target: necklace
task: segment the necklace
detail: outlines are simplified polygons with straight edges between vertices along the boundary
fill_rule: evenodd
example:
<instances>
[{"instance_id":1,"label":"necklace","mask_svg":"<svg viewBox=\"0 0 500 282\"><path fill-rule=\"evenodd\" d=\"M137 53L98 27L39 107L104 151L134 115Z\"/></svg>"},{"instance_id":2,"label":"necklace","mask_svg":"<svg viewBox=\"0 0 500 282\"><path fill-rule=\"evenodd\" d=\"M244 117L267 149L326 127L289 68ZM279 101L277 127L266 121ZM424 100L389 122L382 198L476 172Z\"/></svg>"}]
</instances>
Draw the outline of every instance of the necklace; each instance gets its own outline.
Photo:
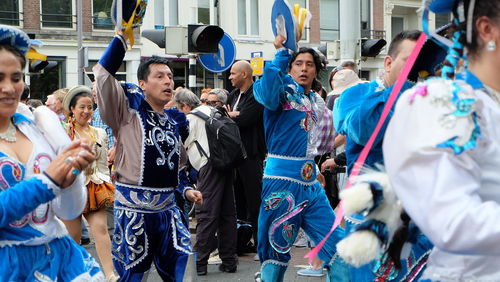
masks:
<instances>
[{"instance_id":1,"label":"necklace","mask_svg":"<svg viewBox=\"0 0 500 282\"><path fill-rule=\"evenodd\" d=\"M16 128L11 121L8 128L5 132L0 132L0 139L4 140L11 143L16 142Z\"/></svg>"},{"instance_id":2,"label":"necklace","mask_svg":"<svg viewBox=\"0 0 500 282\"><path fill-rule=\"evenodd\" d=\"M92 142L97 144L97 132L92 127L88 126L89 127L84 127L80 125L77 123L75 123L76 127L77 128L78 128L90 138ZM80 134L77 132L75 133L77 133L79 138L80 138Z\"/></svg>"}]
</instances>

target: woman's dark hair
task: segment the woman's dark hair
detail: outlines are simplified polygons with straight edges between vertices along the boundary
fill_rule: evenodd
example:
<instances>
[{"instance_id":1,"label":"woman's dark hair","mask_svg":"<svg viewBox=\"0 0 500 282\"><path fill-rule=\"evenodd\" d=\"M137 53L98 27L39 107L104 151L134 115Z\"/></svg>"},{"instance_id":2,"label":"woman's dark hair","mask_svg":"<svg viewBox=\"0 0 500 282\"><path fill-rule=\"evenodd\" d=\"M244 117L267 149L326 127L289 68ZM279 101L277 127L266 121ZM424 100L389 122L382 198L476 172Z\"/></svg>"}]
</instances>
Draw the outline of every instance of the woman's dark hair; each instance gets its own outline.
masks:
<instances>
[{"instance_id":1,"label":"woman's dark hair","mask_svg":"<svg viewBox=\"0 0 500 282\"><path fill-rule=\"evenodd\" d=\"M26 64L26 59L24 55L16 48L10 45L4 44L0 44L0 51L3 50L10 52L16 56L21 65L21 67L23 70Z\"/></svg>"},{"instance_id":2,"label":"woman's dark hair","mask_svg":"<svg viewBox=\"0 0 500 282\"><path fill-rule=\"evenodd\" d=\"M92 101L92 94L87 92L81 92L77 94L71 99L71 100L69 104L70 113L69 114L68 112L69 116L73 116L72 108L76 107L77 101L82 97L87 97L91 99Z\"/></svg>"},{"instance_id":3,"label":"woman's dark hair","mask_svg":"<svg viewBox=\"0 0 500 282\"><path fill-rule=\"evenodd\" d=\"M479 51L484 48L485 43L479 37L475 24L480 17L485 16L494 21L498 24L500 23L500 0L476 1L473 14L473 23L472 25L473 29L472 34L472 38L471 42L464 42L469 54L473 57L478 55ZM464 0L465 15L469 14L468 13L470 0ZM465 26L461 27L465 29Z\"/></svg>"},{"instance_id":4,"label":"woman's dark hair","mask_svg":"<svg viewBox=\"0 0 500 282\"><path fill-rule=\"evenodd\" d=\"M314 49L306 47L301 47L298 51L293 54L289 65L289 69L291 69L292 65L296 59L298 55L305 53L308 53L312 55L313 59L316 69L316 76L317 78L320 72L320 71L326 68L326 66L321 59L319 55ZM322 85L318 85L319 80L315 79L314 78L311 89L315 90L317 89L321 89Z\"/></svg>"},{"instance_id":5,"label":"woman's dark hair","mask_svg":"<svg viewBox=\"0 0 500 282\"><path fill-rule=\"evenodd\" d=\"M21 95L21 101L25 101L29 99L30 94L30 90L29 86L25 84L24 87L24 89Z\"/></svg>"},{"instance_id":6,"label":"woman's dark hair","mask_svg":"<svg viewBox=\"0 0 500 282\"><path fill-rule=\"evenodd\" d=\"M387 253L389 257L394 264L397 269L401 269L402 267L400 259L401 253L403 246L408 239L409 233L409 224L411 219L405 211L403 211L400 216L402 222L402 226L396 231L390 244L387 250Z\"/></svg>"}]
</instances>

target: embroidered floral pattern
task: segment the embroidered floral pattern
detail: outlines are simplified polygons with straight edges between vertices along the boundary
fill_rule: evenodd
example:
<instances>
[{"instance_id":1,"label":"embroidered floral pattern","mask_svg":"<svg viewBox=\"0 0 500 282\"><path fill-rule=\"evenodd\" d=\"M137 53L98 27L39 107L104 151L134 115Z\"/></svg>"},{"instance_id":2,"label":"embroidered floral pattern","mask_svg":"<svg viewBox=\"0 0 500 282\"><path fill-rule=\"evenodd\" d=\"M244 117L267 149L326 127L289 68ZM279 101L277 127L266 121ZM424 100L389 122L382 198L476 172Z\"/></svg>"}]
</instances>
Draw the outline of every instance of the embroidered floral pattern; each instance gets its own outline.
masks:
<instances>
[{"instance_id":1,"label":"embroidered floral pattern","mask_svg":"<svg viewBox=\"0 0 500 282\"><path fill-rule=\"evenodd\" d=\"M473 124L473 128L467 141L463 143L458 142L460 138L459 136L455 136L435 146L439 148L451 148L456 155L460 154L465 151L475 148L477 139L481 137L481 133L477 115L475 112L476 99L472 98L461 98L461 94L466 92L457 82L453 81L451 84L451 99L448 100L448 104L450 104L454 110L450 113L442 117L440 121L446 127L454 127L458 119L463 118L468 118Z\"/></svg>"}]
</instances>

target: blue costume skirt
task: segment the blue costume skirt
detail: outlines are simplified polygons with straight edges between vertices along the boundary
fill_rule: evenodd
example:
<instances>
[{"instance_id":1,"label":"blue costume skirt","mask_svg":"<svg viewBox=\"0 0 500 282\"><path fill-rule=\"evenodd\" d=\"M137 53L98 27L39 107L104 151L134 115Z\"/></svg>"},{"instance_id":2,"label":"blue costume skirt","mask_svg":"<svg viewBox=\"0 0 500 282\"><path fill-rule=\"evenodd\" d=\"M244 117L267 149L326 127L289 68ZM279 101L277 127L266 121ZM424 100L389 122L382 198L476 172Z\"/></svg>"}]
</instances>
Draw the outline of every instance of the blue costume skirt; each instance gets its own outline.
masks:
<instances>
[{"instance_id":1,"label":"blue costume skirt","mask_svg":"<svg viewBox=\"0 0 500 282\"><path fill-rule=\"evenodd\" d=\"M24 245L10 246L5 246L0 248L0 281L104 281L104 276L100 270L96 261L88 254L86 250L75 243L68 235L61 238L55 239L46 244L31 246Z\"/></svg>"}]
</instances>

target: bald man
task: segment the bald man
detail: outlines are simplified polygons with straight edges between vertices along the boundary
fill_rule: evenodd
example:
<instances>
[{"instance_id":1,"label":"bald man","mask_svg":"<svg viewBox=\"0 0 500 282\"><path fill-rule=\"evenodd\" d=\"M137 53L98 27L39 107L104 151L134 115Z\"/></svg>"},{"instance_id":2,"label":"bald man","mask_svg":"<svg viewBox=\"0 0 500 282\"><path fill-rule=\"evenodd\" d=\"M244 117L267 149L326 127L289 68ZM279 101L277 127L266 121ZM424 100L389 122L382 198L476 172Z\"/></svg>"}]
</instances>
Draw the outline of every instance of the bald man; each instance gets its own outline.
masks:
<instances>
[{"instance_id":1,"label":"bald man","mask_svg":"<svg viewBox=\"0 0 500 282\"><path fill-rule=\"evenodd\" d=\"M257 245L257 223L261 199L260 196L262 189L263 163L267 150L264 137L263 116L263 106L256 101L253 94L253 88L252 69L250 64L246 61L239 61L234 63L230 71L229 79L235 89L229 94L227 103L228 113L231 118L236 122L240 130L240 134L247 154L247 158L240 166L236 168L236 175L234 188L237 212L238 219L249 221L252 223L254 243Z\"/></svg>"}]
</instances>

